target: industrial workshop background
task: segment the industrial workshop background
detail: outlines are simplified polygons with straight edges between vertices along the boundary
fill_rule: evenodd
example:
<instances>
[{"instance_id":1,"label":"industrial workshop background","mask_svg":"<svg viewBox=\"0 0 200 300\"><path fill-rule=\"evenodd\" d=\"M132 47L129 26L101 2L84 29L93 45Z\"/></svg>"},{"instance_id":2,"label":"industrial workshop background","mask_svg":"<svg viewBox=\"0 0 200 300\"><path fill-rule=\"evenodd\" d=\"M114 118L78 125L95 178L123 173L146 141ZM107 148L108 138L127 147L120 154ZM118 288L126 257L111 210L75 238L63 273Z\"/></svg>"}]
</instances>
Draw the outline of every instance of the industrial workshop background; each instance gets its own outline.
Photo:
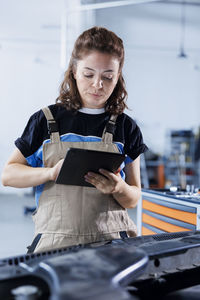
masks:
<instances>
[{"instance_id":1,"label":"industrial workshop background","mask_svg":"<svg viewBox=\"0 0 200 300\"><path fill-rule=\"evenodd\" d=\"M124 70L124 76L127 84L129 109L125 112L137 121L143 133L145 142L150 148L142 162L141 170L143 186L153 188L167 188L173 185L185 188L192 185L197 189L200 185L200 119L199 115L200 109L200 0L165 0L161 1L135 0L108 1L88 0L0 0L0 91L1 107L0 130L1 134L0 143L0 172L14 148L14 140L20 136L30 115L44 106L54 103L57 96L59 87L76 37L84 30L95 25L104 26L120 35L124 42L126 56ZM32 189L17 189L0 186L0 238L13 237L13 227L17 230L18 239L14 249L10 240L1 251L1 256L23 251L26 243L31 241L33 228L30 217L24 216L23 208L34 205L32 194Z\"/></svg>"}]
</instances>

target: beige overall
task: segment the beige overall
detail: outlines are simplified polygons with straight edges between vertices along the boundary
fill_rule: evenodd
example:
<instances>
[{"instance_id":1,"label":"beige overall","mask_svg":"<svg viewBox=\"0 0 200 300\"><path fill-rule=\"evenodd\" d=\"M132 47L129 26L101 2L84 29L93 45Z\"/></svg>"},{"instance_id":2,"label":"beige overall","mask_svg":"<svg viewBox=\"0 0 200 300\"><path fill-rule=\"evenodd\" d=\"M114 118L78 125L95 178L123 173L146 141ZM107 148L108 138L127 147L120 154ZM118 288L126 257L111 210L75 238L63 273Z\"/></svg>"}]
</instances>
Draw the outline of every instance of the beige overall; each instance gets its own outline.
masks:
<instances>
[{"instance_id":1,"label":"beige overall","mask_svg":"<svg viewBox=\"0 0 200 300\"><path fill-rule=\"evenodd\" d=\"M134 223L129 217L126 210L114 199L112 195L107 195L103 194L94 187L86 187L56 184L51 181L45 184L44 189L40 198L38 208L33 215L33 219L35 223L35 237L40 235L40 238L33 252L44 251L56 248L80 244L83 244L120 238L119 232L124 231L128 232L128 236L136 236L136 227ZM98 142L61 142L59 132L52 132L50 136L51 142L43 144L43 159L44 167L52 167L61 159L65 157L66 151L69 147L89 149L111 152L119 152L117 146L112 142L113 136L104 129L102 140ZM56 124L48 107L43 110L49 124ZM112 116L108 122L115 123L117 116Z\"/></svg>"}]
</instances>

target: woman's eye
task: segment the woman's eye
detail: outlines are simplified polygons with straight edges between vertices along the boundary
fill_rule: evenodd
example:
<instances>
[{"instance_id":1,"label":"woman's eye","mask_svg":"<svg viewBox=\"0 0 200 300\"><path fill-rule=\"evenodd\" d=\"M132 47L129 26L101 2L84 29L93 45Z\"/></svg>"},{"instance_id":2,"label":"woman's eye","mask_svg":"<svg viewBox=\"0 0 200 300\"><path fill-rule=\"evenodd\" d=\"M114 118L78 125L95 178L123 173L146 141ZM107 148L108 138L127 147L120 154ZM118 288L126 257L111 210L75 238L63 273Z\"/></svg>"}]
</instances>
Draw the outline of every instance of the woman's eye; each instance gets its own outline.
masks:
<instances>
[{"instance_id":1,"label":"woman's eye","mask_svg":"<svg viewBox=\"0 0 200 300\"><path fill-rule=\"evenodd\" d=\"M106 80L111 81L113 77L111 76L102 76L102 80ZM85 73L84 75L83 73L84 77L88 78L92 78L95 76L93 74L89 74Z\"/></svg>"},{"instance_id":2,"label":"woman's eye","mask_svg":"<svg viewBox=\"0 0 200 300\"><path fill-rule=\"evenodd\" d=\"M112 80L112 77L103 77L104 80L110 80L108 81Z\"/></svg>"},{"instance_id":3,"label":"woman's eye","mask_svg":"<svg viewBox=\"0 0 200 300\"><path fill-rule=\"evenodd\" d=\"M91 74L84 74L84 76L88 78L92 78L94 76Z\"/></svg>"}]
</instances>

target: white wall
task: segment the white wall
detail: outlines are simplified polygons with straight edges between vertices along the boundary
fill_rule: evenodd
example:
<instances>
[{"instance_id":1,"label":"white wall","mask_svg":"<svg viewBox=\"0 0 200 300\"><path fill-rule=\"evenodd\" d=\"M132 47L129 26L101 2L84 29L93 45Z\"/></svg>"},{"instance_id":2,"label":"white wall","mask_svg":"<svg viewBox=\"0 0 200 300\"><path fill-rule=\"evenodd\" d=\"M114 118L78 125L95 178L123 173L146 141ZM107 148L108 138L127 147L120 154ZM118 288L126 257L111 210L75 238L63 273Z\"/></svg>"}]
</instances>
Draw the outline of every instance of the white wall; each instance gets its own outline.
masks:
<instances>
[{"instance_id":1,"label":"white wall","mask_svg":"<svg viewBox=\"0 0 200 300\"><path fill-rule=\"evenodd\" d=\"M38 51L33 51L26 45L22 44L18 50L16 46L8 47L10 46L4 47L0 53L0 78L1 86L0 91L1 109L0 132L1 130L0 149L1 157L0 164L0 168L2 171L3 165L14 148L14 141L21 135L30 115L42 107L54 102L58 94L59 81L61 80L61 72L59 66L59 49L55 47L39 54L36 53L41 51L40 46L38 46ZM11 191L7 187L5 191Z\"/></svg>"},{"instance_id":2,"label":"white wall","mask_svg":"<svg viewBox=\"0 0 200 300\"><path fill-rule=\"evenodd\" d=\"M186 6L186 13L185 53L189 55L187 59L182 59L178 58L181 29L180 25L181 5L172 5L153 3L151 4L135 5L117 8L97 10L97 24L109 28L118 34L124 41L126 56L124 71L124 75L127 83L127 87L129 95L128 104L132 111L127 111L127 113L136 119L141 127L146 142L151 149L157 153L161 154L165 153L166 139L166 132L170 129L188 129L192 128L196 129L199 125L200 93L200 6Z\"/></svg>"},{"instance_id":3,"label":"white wall","mask_svg":"<svg viewBox=\"0 0 200 300\"><path fill-rule=\"evenodd\" d=\"M36 0L32 1L20 0L19 1L7 0L3 5L0 1L0 95L1 107L0 130L0 173L2 172L3 166L14 149L14 141L21 135L28 120L31 115L38 110L47 105L54 104L59 92L59 86L63 79L63 75L67 65L69 56L76 38L84 29L94 25L93 12L69 14L70 7L72 2L59 0L55 2L54 0ZM61 18L63 11L66 11L67 36L65 41L66 45L66 64L64 70L61 66ZM18 193L31 192L31 189L17 189L5 187L0 183L0 192L14 192ZM80 5L80 0L74 0L73 5Z\"/></svg>"}]
</instances>

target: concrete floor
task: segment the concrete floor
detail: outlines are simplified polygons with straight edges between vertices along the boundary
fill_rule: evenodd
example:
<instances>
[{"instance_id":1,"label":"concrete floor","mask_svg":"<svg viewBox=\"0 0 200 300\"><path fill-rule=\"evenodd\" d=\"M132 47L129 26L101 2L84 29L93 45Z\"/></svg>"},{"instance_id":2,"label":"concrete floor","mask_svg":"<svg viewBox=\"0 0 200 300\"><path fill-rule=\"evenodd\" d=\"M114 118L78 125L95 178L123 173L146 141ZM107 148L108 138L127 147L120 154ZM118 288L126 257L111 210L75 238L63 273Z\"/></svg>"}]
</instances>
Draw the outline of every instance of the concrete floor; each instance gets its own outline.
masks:
<instances>
[{"instance_id":1,"label":"concrete floor","mask_svg":"<svg viewBox=\"0 0 200 300\"><path fill-rule=\"evenodd\" d=\"M25 195L9 194L0 194L0 258L4 258L17 255L24 254L27 252L26 247L31 244L33 238L34 232L34 225L32 219L31 214L24 215L24 209L26 206L30 207L34 207L35 203L34 197L29 194ZM130 216L136 224L136 208L128 211Z\"/></svg>"}]
</instances>

